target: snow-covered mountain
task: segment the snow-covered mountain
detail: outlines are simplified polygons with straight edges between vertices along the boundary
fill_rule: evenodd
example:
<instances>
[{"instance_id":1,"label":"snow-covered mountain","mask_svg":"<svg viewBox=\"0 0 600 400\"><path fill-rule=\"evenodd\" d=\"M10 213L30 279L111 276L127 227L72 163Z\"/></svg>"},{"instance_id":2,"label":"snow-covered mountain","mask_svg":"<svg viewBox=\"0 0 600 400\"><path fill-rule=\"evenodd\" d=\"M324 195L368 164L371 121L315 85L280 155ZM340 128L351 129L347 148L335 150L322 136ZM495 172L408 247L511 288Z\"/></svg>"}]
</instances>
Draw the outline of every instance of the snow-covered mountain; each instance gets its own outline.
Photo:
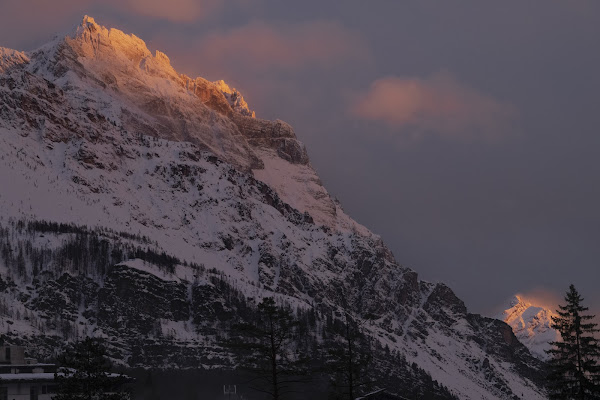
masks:
<instances>
[{"instance_id":1,"label":"snow-covered mountain","mask_svg":"<svg viewBox=\"0 0 600 400\"><path fill-rule=\"evenodd\" d=\"M548 356L545 351L551 349L550 342L555 342L560 340L560 333L551 327L552 323L552 318L557 316L549 309L536 305L521 295L515 295L508 303L505 310L496 317L502 320L511 326L516 336L521 342L527 346L531 353L542 360L547 360Z\"/></svg>"},{"instance_id":2,"label":"snow-covered mountain","mask_svg":"<svg viewBox=\"0 0 600 400\"><path fill-rule=\"evenodd\" d=\"M200 365L209 368L231 366L231 357L219 344L229 320L249 318L257 300L270 295L301 313L313 313L311 340L322 341L325 321L350 310L374 340L381 376L396 377L392 385L429 385L439 398L448 398L450 391L462 399L544 399L539 362L516 338L508 324L471 313L446 285L420 281L416 272L398 263L379 237L347 216L322 185L292 127L282 121L257 119L240 93L226 84L178 74L162 52L151 53L141 38L99 25L87 16L73 32L29 53L0 49L0 324L6 340L30 344L44 357L64 339L91 334L108 338L114 358L130 366L179 367ZM427 372L437 384L423 377Z\"/></svg>"}]
</instances>

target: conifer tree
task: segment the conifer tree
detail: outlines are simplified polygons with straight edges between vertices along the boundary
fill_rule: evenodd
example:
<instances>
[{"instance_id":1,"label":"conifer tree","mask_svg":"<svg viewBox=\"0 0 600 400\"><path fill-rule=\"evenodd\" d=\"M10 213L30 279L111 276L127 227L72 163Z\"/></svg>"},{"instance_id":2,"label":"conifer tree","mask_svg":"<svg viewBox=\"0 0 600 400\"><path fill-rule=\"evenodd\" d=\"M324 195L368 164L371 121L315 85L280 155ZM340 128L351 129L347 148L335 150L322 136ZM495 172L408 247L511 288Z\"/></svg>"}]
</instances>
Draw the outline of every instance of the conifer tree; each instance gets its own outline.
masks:
<instances>
[{"instance_id":1,"label":"conifer tree","mask_svg":"<svg viewBox=\"0 0 600 400\"><path fill-rule=\"evenodd\" d=\"M270 399L279 400L287 398L294 392L296 384L307 382L309 358L304 355L298 353L298 341L297 332L299 324L294 317L290 309L279 307L271 297L266 297L258 306L258 313L252 323L239 324L234 327L229 345L235 352L241 367L250 370L255 376L251 387L255 390L267 394Z\"/></svg>"},{"instance_id":2,"label":"conifer tree","mask_svg":"<svg viewBox=\"0 0 600 400\"><path fill-rule=\"evenodd\" d=\"M127 400L131 398L128 393L118 391L119 386L128 381L125 376L110 373L111 365L106 356L106 351L100 339L89 338L71 345L59 359L61 366L55 375L55 380L57 384L57 393L52 399L57 400Z\"/></svg>"},{"instance_id":3,"label":"conifer tree","mask_svg":"<svg viewBox=\"0 0 600 400\"><path fill-rule=\"evenodd\" d=\"M566 305L559 305L558 316L552 318L553 322L552 327L560 332L561 341L551 343L553 347L547 351L551 358L549 362L549 379L550 399L573 400L600 399L600 367L597 362L600 355L600 347L597 340L593 335L599 331L596 323L590 322L595 316L586 314L588 308L581 305L583 299L572 284L565 296Z\"/></svg>"}]
</instances>

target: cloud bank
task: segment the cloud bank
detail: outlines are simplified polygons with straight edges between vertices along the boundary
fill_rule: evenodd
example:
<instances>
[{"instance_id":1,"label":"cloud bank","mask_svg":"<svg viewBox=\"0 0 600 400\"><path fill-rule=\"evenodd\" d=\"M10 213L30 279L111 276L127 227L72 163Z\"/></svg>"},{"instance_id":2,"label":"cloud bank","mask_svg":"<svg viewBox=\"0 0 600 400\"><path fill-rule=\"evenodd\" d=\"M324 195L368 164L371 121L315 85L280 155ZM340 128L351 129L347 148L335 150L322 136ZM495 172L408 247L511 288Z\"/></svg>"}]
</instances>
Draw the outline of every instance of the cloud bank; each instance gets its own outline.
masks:
<instances>
[{"instance_id":1,"label":"cloud bank","mask_svg":"<svg viewBox=\"0 0 600 400\"><path fill-rule=\"evenodd\" d=\"M367 120L383 122L397 131L409 128L414 130L456 137L482 137L493 138L507 130L516 113L512 106L500 102L459 83L449 73L439 73L427 79L388 77L374 81L368 90L358 96L353 103L350 110L355 117Z\"/></svg>"},{"instance_id":2,"label":"cloud bank","mask_svg":"<svg viewBox=\"0 0 600 400\"><path fill-rule=\"evenodd\" d=\"M196 46L198 53L211 64L227 66L233 64L237 64L256 71L275 69L285 69L292 70L309 67L330 68L345 60L354 60L365 59L369 57L367 47L361 38L338 23L325 21L313 21L299 24L280 24L256 22L224 32L213 33L203 38Z\"/></svg>"}]
</instances>

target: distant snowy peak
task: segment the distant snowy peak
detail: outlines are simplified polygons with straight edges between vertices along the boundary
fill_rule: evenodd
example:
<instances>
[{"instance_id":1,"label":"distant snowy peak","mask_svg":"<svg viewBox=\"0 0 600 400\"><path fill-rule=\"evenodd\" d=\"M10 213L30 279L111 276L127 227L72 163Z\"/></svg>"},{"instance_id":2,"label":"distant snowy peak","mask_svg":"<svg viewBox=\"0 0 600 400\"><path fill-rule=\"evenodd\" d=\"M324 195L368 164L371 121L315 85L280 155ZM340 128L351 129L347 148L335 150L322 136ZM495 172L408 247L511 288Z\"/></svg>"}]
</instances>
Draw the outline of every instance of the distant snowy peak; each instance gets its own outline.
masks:
<instances>
[{"instance_id":1,"label":"distant snowy peak","mask_svg":"<svg viewBox=\"0 0 600 400\"><path fill-rule=\"evenodd\" d=\"M551 348L549 343L560 340L560 333L551 327L552 323L552 317L557 316L549 309L533 304L536 301L527 299L520 295L516 295L508 301L507 308L496 317L502 320L511 326L515 335L534 355L545 361L548 357L545 351Z\"/></svg>"}]
</instances>

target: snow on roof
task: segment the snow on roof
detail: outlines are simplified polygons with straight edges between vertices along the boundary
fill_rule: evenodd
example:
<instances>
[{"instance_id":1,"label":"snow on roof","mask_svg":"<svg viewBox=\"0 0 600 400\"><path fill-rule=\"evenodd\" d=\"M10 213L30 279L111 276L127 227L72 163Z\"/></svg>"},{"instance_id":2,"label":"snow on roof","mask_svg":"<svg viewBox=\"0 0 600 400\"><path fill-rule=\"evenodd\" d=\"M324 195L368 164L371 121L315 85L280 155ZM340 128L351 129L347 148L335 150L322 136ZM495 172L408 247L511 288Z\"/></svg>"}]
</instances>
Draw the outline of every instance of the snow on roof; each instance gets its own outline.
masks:
<instances>
[{"instance_id":1,"label":"snow on roof","mask_svg":"<svg viewBox=\"0 0 600 400\"><path fill-rule=\"evenodd\" d=\"M54 373L44 372L42 373L6 373L0 374L0 382L11 382L34 381L54 381L55 375ZM123 375L116 373L109 373L107 376L111 378L125 377L129 379L133 379L130 376ZM52 363L47 365L53 365Z\"/></svg>"},{"instance_id":2,"label":"snow on roof","mask_svg":"<svg viewBox=\"0 0 600 400\"><path fill-rule=\"evenodd\" d=\"M11 382L32 381L54 381L54 373L17 373L15 374L0 374L0 382Z\"/></svg>"},{"instance_id":3,"label":"snow on roof","mask_svg":"<svg viewBox=\"0 0 600 400\"><path fill-rule=\"evenodd\" d=\"M40 367L52 367L56 365L57 364L41 363L36 363L32 364L0 364L0 367L27 367L31 368Z\"/></svg>"}]
</instances>

